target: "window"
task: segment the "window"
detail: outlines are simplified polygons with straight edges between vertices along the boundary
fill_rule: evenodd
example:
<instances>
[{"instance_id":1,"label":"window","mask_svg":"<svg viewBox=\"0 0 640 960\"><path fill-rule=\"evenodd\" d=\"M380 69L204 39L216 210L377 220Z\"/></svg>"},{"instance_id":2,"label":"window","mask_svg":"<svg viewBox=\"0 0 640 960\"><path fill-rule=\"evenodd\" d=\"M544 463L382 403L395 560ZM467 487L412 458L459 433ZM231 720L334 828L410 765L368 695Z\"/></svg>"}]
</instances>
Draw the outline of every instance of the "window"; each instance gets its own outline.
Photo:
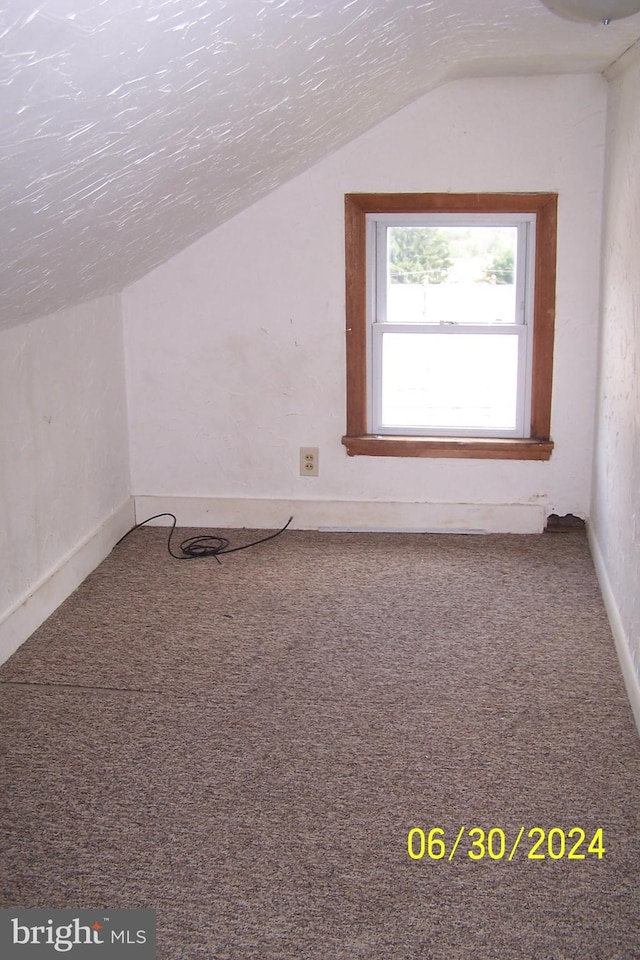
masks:
<instances>
[{"instance_id":1,"label":"window","mask_svg":"<svg viewBox=\"0 0 640 960\"><path fill-rule=\"evenodd\" d=\"M553 194L351 194L346 196L347 432L343 441L350 455L466 457L545 460L551 456L550 423L554 311L557 195Z\"/></svg>"}]
</instances>

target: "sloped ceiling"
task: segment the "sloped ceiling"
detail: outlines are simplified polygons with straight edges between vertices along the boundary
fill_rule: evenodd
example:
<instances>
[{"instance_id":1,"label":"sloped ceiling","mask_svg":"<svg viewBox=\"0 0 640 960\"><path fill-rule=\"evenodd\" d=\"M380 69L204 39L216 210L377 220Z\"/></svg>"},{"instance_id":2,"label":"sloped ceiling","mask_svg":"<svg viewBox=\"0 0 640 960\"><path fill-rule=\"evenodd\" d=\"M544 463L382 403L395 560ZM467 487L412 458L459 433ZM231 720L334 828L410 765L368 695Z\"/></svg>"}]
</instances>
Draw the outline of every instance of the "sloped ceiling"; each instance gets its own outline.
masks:
<instances>
[{"instance_id":1,"label":"sloped ceiling","mask_svg":"<svg viewBox=\"0 0 640 960\"><path fill-rule=\"evenodd\" d=\"M0 326L7 326L101 295L118 291L286 180L447 79L480 74L602 71L640 36L640 15L605 26L570 23L554 16L536 0L100 0L12 0L0 14Z\"/></svg>"}]
</instances>

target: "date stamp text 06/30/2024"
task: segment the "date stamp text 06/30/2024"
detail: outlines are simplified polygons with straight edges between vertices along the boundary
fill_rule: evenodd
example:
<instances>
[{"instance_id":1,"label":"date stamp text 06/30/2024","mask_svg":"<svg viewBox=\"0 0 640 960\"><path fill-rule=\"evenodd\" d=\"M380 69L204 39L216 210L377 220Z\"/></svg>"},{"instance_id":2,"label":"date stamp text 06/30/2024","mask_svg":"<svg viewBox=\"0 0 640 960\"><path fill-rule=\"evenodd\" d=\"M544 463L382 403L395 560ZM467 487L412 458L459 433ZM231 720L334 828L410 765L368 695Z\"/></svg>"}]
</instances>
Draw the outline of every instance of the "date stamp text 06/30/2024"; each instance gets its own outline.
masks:
<instances>
[{"instance_id":1,"label":"date stamp text 06/30/2024","mask_svg":"<svg viewBox=\"0 0 640 960\"><path fill-rule=\"evenodd\" d=\"M565 859L579 861L592 858L602 859L605 853L603 828L588 832L578 826L571 826L568 830L555 826L547 830L536 826L527 829L523 825L510 836L503 829L496 827L486 830L480 827L461 826L455 836L436 826L426 831L416 826L409 830L407 838L407 853L412 860L443 860L451 862L457 857L465 857L476 861L484 859L513 861L515 857L532 861Z\"/></svg>"}]
</instances>

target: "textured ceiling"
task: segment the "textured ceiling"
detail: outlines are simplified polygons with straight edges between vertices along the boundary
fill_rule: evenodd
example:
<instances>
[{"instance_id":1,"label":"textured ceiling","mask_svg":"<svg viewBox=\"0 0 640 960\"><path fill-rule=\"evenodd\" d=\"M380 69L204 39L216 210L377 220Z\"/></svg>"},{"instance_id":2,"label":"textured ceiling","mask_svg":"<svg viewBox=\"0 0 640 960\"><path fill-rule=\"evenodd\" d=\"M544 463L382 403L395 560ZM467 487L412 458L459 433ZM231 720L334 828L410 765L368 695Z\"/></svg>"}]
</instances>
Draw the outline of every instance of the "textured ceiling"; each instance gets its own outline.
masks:
<instances>
[{"instance_id":1,"label":"textured ceiling","mask_svg":"<svg viewBox=\"0 0 640 960\"><path fill-rule=\"evenodd\" d=\"M300 171L446 79L485 74L601 71L640 36L640 15L607 26L570 23L556 17L535 0L149 0L11 0L0 13L0 326L8 326L96 296L117 291Z\"/></svg>"}]
</instances>

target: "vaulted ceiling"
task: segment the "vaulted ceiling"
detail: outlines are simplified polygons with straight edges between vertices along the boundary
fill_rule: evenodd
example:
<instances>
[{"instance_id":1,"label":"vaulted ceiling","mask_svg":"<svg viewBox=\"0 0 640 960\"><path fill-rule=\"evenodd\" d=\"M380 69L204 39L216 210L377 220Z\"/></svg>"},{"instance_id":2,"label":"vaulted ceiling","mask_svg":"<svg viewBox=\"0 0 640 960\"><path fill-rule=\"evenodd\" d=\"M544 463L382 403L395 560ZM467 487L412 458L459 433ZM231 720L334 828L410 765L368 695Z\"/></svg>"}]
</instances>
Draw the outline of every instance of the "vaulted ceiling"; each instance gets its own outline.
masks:
<instances>
[{"instance_id":1,"label":"vaulted ceiling","mask_svg":"<svg viewBox=\"0 0 640 960\"><path fill-rule=\"evenodd\" d=\"M461 76L602 71L640 37L640 15L603 26L559 20L536 0L218 0L12 0L0 14L0 326L7 326L123 288L263 195L437 85Z\"/></svg>"}]
</instances>

